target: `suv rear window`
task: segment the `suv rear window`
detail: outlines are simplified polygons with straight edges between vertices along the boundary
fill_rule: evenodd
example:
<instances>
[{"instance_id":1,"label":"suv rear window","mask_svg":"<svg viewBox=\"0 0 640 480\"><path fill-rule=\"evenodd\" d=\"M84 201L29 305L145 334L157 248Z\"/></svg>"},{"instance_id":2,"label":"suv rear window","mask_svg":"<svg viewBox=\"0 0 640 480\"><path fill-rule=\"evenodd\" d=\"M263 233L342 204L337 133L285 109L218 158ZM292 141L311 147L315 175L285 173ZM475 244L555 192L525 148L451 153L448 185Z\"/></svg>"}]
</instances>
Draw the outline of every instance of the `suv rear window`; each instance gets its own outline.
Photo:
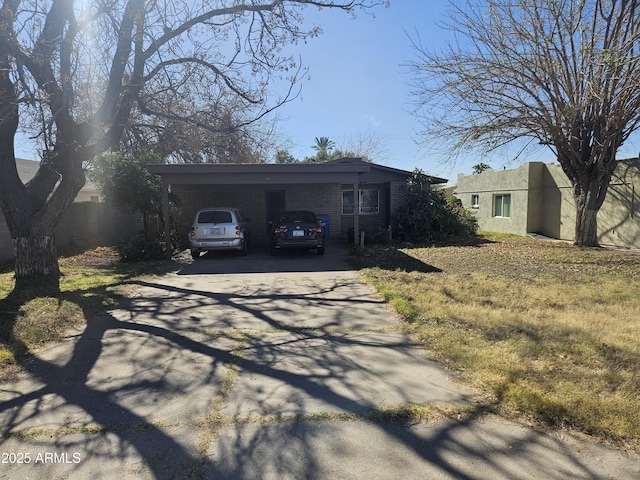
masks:
<instances>
[{"instance_id":1,"label":"suv rear window","mask_svg":"<svg viewBox=\"0 0 640 480\"><path fill-rule=\"evenodd\" d=\"M198 224L215 223L232 223L232 216L230 212L226 211L206 211L200 213L198 217Z\"/></svg>"},{"instance_id":2,"label":"suv rear window","mask_svg":"<svg viewBox=\"0 0 640 480\"><path fill-rule=\"evenodd\" d=\"M316 219L313 213L309 212L288 212L281 215L277 223L293 223L314 224L316 223Z\"/></svg>"}]
</instances>

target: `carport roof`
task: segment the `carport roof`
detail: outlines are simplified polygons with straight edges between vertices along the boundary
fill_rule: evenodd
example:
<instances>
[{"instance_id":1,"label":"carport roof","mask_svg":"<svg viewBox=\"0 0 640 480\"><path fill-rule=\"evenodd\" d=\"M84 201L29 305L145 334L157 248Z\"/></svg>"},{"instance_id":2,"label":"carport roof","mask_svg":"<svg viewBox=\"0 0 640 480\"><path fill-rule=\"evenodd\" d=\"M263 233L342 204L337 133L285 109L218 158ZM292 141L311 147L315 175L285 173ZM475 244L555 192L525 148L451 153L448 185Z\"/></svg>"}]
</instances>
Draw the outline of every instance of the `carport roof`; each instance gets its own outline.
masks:
<instances>
[{"instance_id":1,"label":"carport roof","mask_svg":"<svg viewBox=\"0 0 640 480\"><path fill-rule=\"evenodd\" d=\"M358 158L345 158L331 162L316 164L172 164L152 165L148 167L150 172L161 175L164 181L169 184L278 184L301 183L352 183L354 177L376 171L405 178L411 177L412 173L407 171L379 165L363 161ZM434 177L428 177L431 183L445 183L446 179Z\"/></svg>"},{"instance_id":2,"label":"carport roof","mask_svg":"<svg viewBox=\"0 0 640 480\"><path fill-rule=\"evenodd\" d=\"M232 184L236 183L249 184L265 184L272 183L276 184L291 183L333 183L344 181L345 177L350 178L354 174L358 175L370 172L370 165L363 162L359 164L341 164L337 165L319 164L208 164L156 165L149 166L149 172L156 174L160 174L167 183L172 184Z\"/></svg>"}]
</instances>

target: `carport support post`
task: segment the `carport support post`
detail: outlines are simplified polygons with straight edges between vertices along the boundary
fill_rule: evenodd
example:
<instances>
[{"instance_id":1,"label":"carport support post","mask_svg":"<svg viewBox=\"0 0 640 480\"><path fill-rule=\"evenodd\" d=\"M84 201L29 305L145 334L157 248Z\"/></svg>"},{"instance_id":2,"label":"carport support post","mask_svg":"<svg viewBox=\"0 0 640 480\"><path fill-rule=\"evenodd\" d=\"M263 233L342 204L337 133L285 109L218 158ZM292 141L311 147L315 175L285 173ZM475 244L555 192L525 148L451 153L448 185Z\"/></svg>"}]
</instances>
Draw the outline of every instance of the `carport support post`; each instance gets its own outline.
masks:
<instances>
[{"instance_id":1,"label":"carport support post","mask_svg":"<svg viewBox=\"0 0 640 480\"><path fill-rule=\"evenodd\" d=\"M171 260L172 253L171 240L170 210L169 205L169 185L166 179L163 178L163 210L164 224L165 246L166 256L167 260Z\"/></svg>"},{"instance_id":2,"label":"carport support post","mask_svg":"<svg viewBox=\"0 0 640 480\"><path fill-rule=\"evenodd\" d=\"M359 246L359 238L360 234L359 229L359 176L356 172L354 180L354 214L353 218L354 220L354 246Z\"/></svg>"}]
</instances>

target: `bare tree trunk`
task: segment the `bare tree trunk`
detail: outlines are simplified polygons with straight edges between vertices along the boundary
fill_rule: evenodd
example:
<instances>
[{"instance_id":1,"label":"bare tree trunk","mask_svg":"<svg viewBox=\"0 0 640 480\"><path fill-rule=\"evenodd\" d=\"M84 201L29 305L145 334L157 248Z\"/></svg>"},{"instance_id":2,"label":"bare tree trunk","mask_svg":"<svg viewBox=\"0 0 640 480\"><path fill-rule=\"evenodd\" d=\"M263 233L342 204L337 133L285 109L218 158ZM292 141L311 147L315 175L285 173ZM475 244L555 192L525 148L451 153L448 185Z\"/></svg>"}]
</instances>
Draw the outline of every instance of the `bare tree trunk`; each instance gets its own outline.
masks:
<instances>
[{"instance_id":1,"label":"bare tree trunk","mask_svg":"<svg viewBox=\"0 0 640 480\"><path fill-rule=\"evenodd\" d=\"M25 186L19 177L14 150L14 138L18 125L18 100L15 87L10 78L8 64L2 60L0 54L0 71L0 206L5 218L14 246L16 282L35 279L50 281L57 284L60 273L54 237L54 230L65 209L73 200L84 184L85 178L79 158L56 166L54 159L49 157L43 158L37 174ZM59 138L65 138L64 133L59 131Z\"/></svg>"},{"instance_id":2,"label":"bare tree trunk","mask_svg":"<svg viewBox=\"0 0 640 480\"><path fill-rule=\"evenodd\" d=\"M49 236L34 233L30 236L13 239L15 256L15 273L17 281L32 279L58 281L60 274L57 252L54 238Z\"/></svg>"},{"instance_id":3,"label":"bare tree trunk","mask_svg":"<svg viewBox=\"0 0 640 480\"><path fill-rule=\"evenodd\" d=\"M598 246L597 214L603 203L610 181L610 175L604 174L574 182L574 196L576 204L576 214L575 241L576 245L583 247L594 247Z\"/></svg>"},{"instance_id":4,"label":"bare tree trunk","mask_svg":"<svg viewBox=\"0 0 640 480\"><path fill-rule=\"evenodd\" d=\"M587 208L586 206L578 206L577 209L575 235L576 241L576 245L584 247L593 247L598 246L597 217L597 210ZM580 204L576 198L576 203Z\"/></svg>"}]
</instances>

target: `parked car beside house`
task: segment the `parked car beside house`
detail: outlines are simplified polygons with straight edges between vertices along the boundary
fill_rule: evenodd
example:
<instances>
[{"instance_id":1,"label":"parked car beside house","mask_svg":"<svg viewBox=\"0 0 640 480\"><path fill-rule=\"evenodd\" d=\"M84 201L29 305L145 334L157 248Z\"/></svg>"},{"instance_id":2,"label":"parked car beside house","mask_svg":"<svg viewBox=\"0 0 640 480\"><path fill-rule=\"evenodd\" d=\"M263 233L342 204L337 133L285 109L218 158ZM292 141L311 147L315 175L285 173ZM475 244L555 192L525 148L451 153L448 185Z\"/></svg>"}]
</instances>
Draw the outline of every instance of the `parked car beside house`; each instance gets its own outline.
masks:
<instances>
[{"instance_id":1,"label":"parked car beside house","mask_svg":"<svg viewBox=\"0 0 640 480\"><path fill-rule=\"evenodd\" d=\"M309 210L321 214L331 221L326 230L326 236L335 240L350 237L360 238L360 231L376 231L381 224L386 228L391 227L392 234L397 234L398 230L393 215L400 205L403 197L402 191L413 172L367 162L359 158L344 158L320 164L171 164L149 165L150 172L161 176L165 197L170 193L181 199L181 209L186 215L178 219L176 229L187 238L195 212L208 205L232 205L241 209L252 218L251 244L271 245L272 229L265 226L273 224L277 212L288 210ZM428 176L429 185L447 183L446 179ZM170 209L165 208L165 228L172 224ZM171 237L167 234L164 241L169 242Z\"/></svg>"},{"instance_id":2,"label":"parked car beside house","mask_svg":"<svg viewBox=\"0 0 640 480\"><path fill-rule=\"evenodd\" d=\"M271 235L271 254L275 256L280 250L287 249L304 249L315 250L318 255L324 255L325 251L325 235L324 230L313 211L297 210L282 211L277 215L272 226Z\"/></svg>"},{"instance_id":3,"label":"parked car beside house","mask_svg":"<svg viewBox=\"0 0 640 480\"><path fill-rule=\"evenodd\" d=\"M199 210L196 214L189 235L189 245L193 259L199 258L201 252L220 250L236 250L243 256L247 254L250 237L249 221L242 211L236 208L218 207L212 207Z\"/></svg>"}]
</instances>

